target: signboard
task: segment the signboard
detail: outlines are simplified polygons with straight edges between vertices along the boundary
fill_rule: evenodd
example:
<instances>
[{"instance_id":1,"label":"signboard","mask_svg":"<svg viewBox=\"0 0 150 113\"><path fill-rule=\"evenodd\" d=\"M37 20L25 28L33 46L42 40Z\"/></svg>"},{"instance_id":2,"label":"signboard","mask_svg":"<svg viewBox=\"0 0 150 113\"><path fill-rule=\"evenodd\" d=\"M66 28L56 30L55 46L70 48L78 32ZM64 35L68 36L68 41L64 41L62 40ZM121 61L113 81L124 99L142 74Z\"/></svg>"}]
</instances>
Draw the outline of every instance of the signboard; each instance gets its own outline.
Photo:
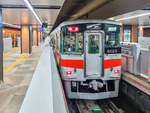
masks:
<instances>
[{"instance_id":1,"label":"signboard","mask_svg":"<svg viewBox=\"0 0 150 113\"><path fill-rule=\"evenodd\" d=\"M131 30L127 29L125 30L124 31L124 42L130 42L131 40Z\"/></svg>"}]
</instances>

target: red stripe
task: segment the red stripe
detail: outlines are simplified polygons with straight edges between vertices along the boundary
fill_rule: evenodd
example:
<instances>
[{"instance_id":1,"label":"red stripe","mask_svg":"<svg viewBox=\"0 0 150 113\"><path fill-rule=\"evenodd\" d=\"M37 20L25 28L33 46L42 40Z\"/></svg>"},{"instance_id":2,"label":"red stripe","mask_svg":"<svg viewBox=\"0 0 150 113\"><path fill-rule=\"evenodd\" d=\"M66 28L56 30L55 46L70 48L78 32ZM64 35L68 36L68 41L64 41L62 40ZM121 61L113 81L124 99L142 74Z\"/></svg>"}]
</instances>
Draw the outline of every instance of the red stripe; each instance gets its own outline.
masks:
<instances>
[{"instance_id":1,"label":"red stripe","mask_svg":"<svg viewBox=\"0 0 150 113\"><path fill-rule=\"evenodd\" d=\"M61 59L61 66L66 67L75 68L84 69L84 60L75 60ZM104 69L110 68L114 67L121 66L121 59L107 59L109 60L104 60Z\"/></svg>"},{"instance_id":2,"label":"red stripe","mask_svg":"<svg viewBox=\"0 0 150 113\"><path fill-rule=\"evenodd\" d=\"M61 66L67 67L74 68L84 69L84 60L71 60L65 59L61 59Z\"/></svg>"},{"instance_id":3,"label":"red stripe","mask_svg":"<svg viewBox=\"0 0 150 113\"><path fill-rule=\"evenodd\" d=\"M121 66L122 60L120 59L107 59L109 60L104 60L104 69L110 68L114 67Z\"/></svg>"}]
</instances>

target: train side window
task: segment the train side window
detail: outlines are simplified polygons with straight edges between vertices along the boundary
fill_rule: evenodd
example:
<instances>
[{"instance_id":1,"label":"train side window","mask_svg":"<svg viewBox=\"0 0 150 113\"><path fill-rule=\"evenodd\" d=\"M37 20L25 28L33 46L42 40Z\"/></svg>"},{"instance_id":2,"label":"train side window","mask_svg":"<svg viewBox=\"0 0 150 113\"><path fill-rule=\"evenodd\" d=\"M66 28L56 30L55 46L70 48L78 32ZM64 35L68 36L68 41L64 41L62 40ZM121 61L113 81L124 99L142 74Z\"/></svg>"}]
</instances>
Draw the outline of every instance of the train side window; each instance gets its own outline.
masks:
<instances>
[{"instance_id":1,"label":"train side window","mask_svg":"<svg viewBox=\"0 0 150 113\"><path fill-rule=\"evenodd\" d=\"M83 52L83 33L81 32L75 33L69 32L67 32L63 34L62 43L62 44L61 48L62 46L61 50L62 48L62 53L67 54L82 54Z\"/></svg>"},{"instance_id":2,"label":"train side window","mask_svg":"<svg viewBox=\"0 0 150 113\"><path fill-rule=\"evenodd\" d=\"M94 34L88 36L88 53L90 54L94 54L99 53L99 37L100 39L99 35L92 35Z\"/></svg>"}]
</instances>

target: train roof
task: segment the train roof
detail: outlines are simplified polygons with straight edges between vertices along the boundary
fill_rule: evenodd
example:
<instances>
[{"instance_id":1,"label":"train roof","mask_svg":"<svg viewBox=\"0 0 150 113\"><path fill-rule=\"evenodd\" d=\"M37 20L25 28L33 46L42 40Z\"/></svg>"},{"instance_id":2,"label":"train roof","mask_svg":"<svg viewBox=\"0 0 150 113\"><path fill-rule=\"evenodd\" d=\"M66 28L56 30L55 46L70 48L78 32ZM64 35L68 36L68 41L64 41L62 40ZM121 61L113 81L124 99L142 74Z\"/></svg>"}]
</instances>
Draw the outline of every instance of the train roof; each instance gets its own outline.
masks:
<instances>
[{"instance_id":1,"label":"train roof","mask_svg":"<svg viewBox=\"0 0 150 113\"><path fill-rule=\"evenodd\" d=\"M114 21L108 20L94 19L83 19L85 20L80 20L66 21L62 22L57 28L52 31L52 33L58 30L62 27L66 25L74 24L78 24L91 23L103 23L108 24L121 25L121 23Z\"/></svg>"}]
</instances>

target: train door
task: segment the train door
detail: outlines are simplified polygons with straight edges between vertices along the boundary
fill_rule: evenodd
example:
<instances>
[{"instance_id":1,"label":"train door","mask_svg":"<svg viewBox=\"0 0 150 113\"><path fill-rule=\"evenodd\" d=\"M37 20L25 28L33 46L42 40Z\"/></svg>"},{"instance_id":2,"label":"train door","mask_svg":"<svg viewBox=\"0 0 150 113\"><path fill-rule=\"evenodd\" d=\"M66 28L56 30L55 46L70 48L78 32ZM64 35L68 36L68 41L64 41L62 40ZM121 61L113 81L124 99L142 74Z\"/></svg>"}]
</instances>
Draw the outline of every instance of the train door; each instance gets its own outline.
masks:
<instances>
[{"instance_id":1,"label":"train door","mask_svg":"<svg viewBox=\"0 0 150 113\"><path fill-rule=\"evenodd\" d=\"M103 45L102 41L103 33L99 32L86 31L85 34L85 72L87 77L100 77L102 74L102 62L103 64L102 58L103 52L101 51L103 51L102 47Z\"/></svg>"}]
</instances>

